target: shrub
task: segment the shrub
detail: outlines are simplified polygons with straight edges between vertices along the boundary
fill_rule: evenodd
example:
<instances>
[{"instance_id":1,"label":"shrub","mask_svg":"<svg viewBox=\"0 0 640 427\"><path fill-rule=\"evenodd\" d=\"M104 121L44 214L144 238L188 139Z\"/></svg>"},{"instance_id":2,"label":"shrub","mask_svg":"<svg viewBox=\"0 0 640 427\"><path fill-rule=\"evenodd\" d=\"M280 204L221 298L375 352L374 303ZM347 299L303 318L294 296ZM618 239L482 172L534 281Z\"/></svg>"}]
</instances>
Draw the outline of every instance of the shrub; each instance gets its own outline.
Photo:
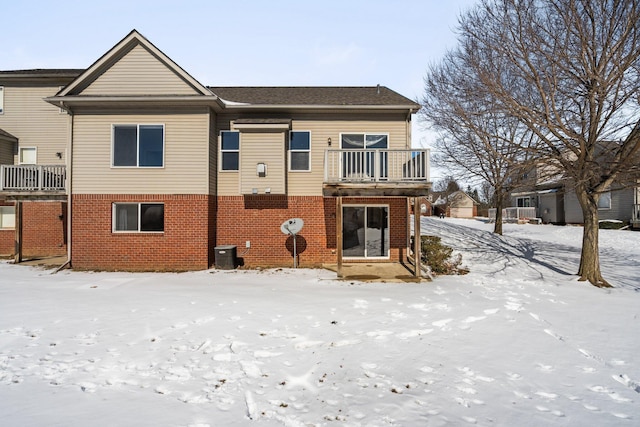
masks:
<instances>
[{"instance_id":1,"label":"shrub","mask_svg":"<svg viewBox=\"0 0 640 427\"><path fill-rule=\"evenodd\" d=\"M617 220L600 220L599 223L599 228L602 229L620 229L624 227L626 227L625 226L624 222Z\"/></svg>"},{"instance_id":2,"label":"shrub","mask_svg":"<svg viewBox=\"0 0 640 427\"><path fill-rule=\"evenodd\" d=\"M443 244L440 237L436 236L421 236L421 258L422 262L429 266L432 272L439 275L449 275L464 274L469 273L467 269L460 267L462 260L461 253L452 257L453 249Z\"/></svg>"}]
</instances>

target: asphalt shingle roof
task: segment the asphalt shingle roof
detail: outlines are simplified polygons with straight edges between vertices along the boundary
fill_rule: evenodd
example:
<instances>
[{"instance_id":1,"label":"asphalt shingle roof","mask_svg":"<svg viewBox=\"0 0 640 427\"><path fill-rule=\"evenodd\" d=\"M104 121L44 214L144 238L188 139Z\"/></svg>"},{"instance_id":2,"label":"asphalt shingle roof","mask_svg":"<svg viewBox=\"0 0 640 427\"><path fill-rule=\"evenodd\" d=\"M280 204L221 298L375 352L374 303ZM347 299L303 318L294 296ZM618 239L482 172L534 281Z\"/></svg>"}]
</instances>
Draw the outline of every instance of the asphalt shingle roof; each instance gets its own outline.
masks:
<instances>
[{"instance_id":1,"label":"asphalt shingle roof","mask_svg":"<svg viewBox=\"0 0 640 427\"><path fill-rule=\"evenodd\" d=\"M384 86L373 86L371 87L208 87L212 92L224 100L242 104L259 105L322 105L361 106L409 105L416 108L420 106L413 101Z\"/></svg>"},{"instance_id":2,"label":"asphalt shingle roof","mask_svg":"<svg viewBox=\"0 0 640 427\"><path fill-rule=\"evenodd\" d=\"M253 86L231 87L207 87L217 96L230 103L254 105L282 105L315 106L405 106L418 109L420 106L416 102L384 86L376 86L352 87L327 86L283 87L259 87ZM45 76L76 77L86 70L82 69L25 69L0 71L0 77L23 76Z\"/></svg>"}]
</instances>

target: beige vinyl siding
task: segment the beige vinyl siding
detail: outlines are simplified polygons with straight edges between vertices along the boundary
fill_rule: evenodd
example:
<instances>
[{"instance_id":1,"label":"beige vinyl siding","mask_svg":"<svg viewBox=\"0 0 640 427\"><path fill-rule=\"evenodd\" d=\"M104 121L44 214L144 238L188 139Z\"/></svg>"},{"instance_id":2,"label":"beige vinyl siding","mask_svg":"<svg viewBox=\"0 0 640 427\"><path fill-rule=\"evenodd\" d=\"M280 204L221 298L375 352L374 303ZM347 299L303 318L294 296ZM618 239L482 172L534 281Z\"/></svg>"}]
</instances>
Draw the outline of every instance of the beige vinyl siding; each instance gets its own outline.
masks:
<instances>
[{"instance_id":1,"label":"beige vinyl siding","mask_svg":"<svg viewBox=\"0 0 640 427\"><path fill-rule=\"evenodd\" d=\"M214 113L211 113L209 118L208 151L209 158L208 169L209 187L208 194L217 194L217 161L218 157L217 138L218 134L216 124L216 117Z\"/></svg>"},{"instance_id":2,"label":"beige vinyl siding","mask_svg":"<svg viewBox=\"0 0 640 427\"><path fill-rule=\"evenodd\" d=\"M378 120L371 120L369 115L369 120L316 120L310 119L294 120L292 124L292 130L311 131L311 172L288 172L287 188L287 194L294 196L307 195L321 196L324 177L324 158L326 149L340 149L340 133L380 133L389 135L389 148L403 149L407 148L408 135L404 120L396 116L396 120L389 120L383 116ZM329 147L327 141L330 137L333 144Z\"/></svg>"},{"instance_id":3,"label":"beige vinyl siding","mask_svg":"<svg viewBox=\"0 0 640 427\"><path fill-rule=\"evenodd\" d=\"M0 128L18 138L20 147L37 147L37 164L64 164L69 125L69 115L60 113L60 109L44 101L43 98L54 95L59 90L59 86L45 87L5 86L4 113L0 115ZM56 156L57 151L63 154L61 159ZM19 163L16 155L14 159L15 164Z\"/></svg>"},{"instance_id":4,"label":"beige vinyl siding","mask_svg":"<svg viewBox=\"0 0 640 427\"><path fill-rule=\"evenodd\" d=\"M286 194L293 196L321 196L324 178L324 157L326 149L340 149L340 133L383 133L389 135L389 148L401 149L410 148L410 136L407 131L411 128L405 124L406 114L389 114L385 113L365 114L351 114L344 112L319 114L303 113L285 116L292 119L292 130L311 132L311 153L310 160L311 171L301 171L287 172L286 187ZM219 195L240 195L240 172L219 171L217 185ZM230 130L230 123L237 117L229 114L218 115L217 122L217 134L222 130ZM283 144L286 171L288 171L288 154L286 150L287 139ZM243 144L245 135L243 132L240 143L241 157L243 154ZM255 163L251 168L251 172L255 175ZM332 141L330 148L327 143L329 137ZM218 137L217 150L219 151L220 143ZM219 170L219 159L216 166Z\"/></svg>"},{"instance_id":5,"label":"beige vinyl siding","mask_svg":"<svg viewBox=\"0 0 640 427\"><path fill-rule=\"evenodd\" d=\"M265 194L265 189L269 188L271 194L285 194L285 175L286 171L285 156L285 132L240 132L240 194L251 194L253 189L257 189L259 194ZM262 177L257 175L257 163L264 163L266 167L266 176Z\"/></svg>"},{"instance_id":6,"label":"beige vinyl siding","mask_svg":"<svg viewBox=\"0 0 640 427\"><path fill-rule=\"evenodd\" d=\"M191 95L197 94L196 90L187 83L141 45L137 45L121 59L113 65L81 92L82 95Z\"/></svg>"},{"instance_id":7,"label":"beige vinyl siding","mask_svg":"<svg viewBox=\"0 0 640 427\"><path fill-rule=\"evenodd\" d=\"M194 114L177 114L75 115L74 123L73 193L81 194L140 194L144 193L177 194L209 194L208 162L209 158L209 115L205 113ZM111 168L112 124L164 124L165 147L163 168Z\"/></svg>"}]
</instances>

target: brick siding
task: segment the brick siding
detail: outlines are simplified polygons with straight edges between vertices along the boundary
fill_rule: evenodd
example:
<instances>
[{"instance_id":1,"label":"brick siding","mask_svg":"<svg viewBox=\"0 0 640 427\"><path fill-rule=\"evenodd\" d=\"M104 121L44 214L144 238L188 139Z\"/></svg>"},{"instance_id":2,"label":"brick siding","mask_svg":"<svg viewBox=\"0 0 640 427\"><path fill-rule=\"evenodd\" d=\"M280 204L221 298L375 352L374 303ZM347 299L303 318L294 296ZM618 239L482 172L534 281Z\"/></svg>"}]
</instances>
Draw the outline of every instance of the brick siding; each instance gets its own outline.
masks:
<instances>
[{"instance_id":1,"label":"brick siding","mask_svg":"<svg viewBox=\"0 0 640 427\"><path fill-rule=\"evenodd\" d=\"M144 271L178 271L208 269L213 260L210 250L212 245L210 240L214 235L210 228L215 219L215 201L206 195L74 195L72 200L73 220L72 247L72 265L73 269ZM149 202L164 203L164 233L112 233L112 206L113 202Z\"/></svg>"},{"instance_id":2,"label":"brick siding","mask_svg":"<svg viewBox=\"0 0 640 427\"><path fill-rule=\"evenodd\" d=\"M296 243L300 266L318 266L324 263L336 263L336 198L329 197L265 195L255 196L218 196L217 201L218 211L216 241L216 245L236 245L239 257L245 266L293 266L293 238L282 233L279 226L286 220L292 218L300 218L304 220L304 227L298 235ZM343 205L356 204L384 204L390 206L390 234L391 260L399 261L406 245L406 198L343 198ZM247 250L245 241L250 241L251 247ZM371 258L363 262L374 262Z\"/></svg>"},{"instance_id":3,"label":"brick siding","mask_svg":"<svg viewBox=\"0 0 640 427\"><path fill-rule=\"evenodd\" d=\"M67 210L67 202L46 202L26 201L21 203L23 208L22 247L23 257L28 258L54 256L64 256L67 251L66 241L67 237L67 224L66 220ZM0 233L0 256L11 256L15 254L15 229L2 229ZM6 205L13 205L10 203L4 203Z\"/></svg>"}]
</instances>

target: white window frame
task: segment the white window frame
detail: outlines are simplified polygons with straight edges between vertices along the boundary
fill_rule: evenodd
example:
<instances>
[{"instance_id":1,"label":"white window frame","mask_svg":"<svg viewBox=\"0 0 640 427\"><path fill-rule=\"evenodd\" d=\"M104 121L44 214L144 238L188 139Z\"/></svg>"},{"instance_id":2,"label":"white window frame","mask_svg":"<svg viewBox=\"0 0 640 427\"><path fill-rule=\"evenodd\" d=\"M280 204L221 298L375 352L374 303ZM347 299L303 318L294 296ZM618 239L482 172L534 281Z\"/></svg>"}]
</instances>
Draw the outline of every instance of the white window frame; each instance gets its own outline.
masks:
<instances>
[{"instance_id":1,"label":"white window frame","mask_svg":"<svg viewBox=\"0 0 640 427\"><path fill-rule=\"evenodd\" d=\"M241 136L239 131L233 130L221 130L219 133L220 154L219 165L219 171L225 173L238 173L240 170L240 158ZM238 149L229 150L229 149L223 150L222 145L222 137L223 133L234 133L238 135ZM238 169L223 169L223 153L238 153Z\"/></svg>"},{"instance_id":2,"label":"white window frame","mask_svg":"<svg viewBox=\"0 0 640 427\"><path fill-rule=\"evenodd\" d=\"M517 197L516 200L516 207L529 207L535 207L535 204L530 196L524 196L520 197ZM522 205L523 206L520 206L519 201L522 200L527 200L527 205L525 206L524 202Z\"/></svg>"},{"instance_id":3,"label":"white window frame","mask_svg":"<svg viewBox=\"0 0 640 427\"><path fill-rule=\"evenodd\" d=\"M19 145L18 150L18 162L20 165L25 164L29 165L33 164L37 164L37 147L30 146L26 147L20 147ZM34 163L23 163L22 160L22 151L25 150L33 150L35 159Z\"/></svg>"},{"instance_id":4,"label":"white window frame","mask_svg":"<svg viewBox=\"0 0 640 427\"><path fill-rule=\"evenodd\" d=\"M166 127L164 123L119 123L111 125L111 168L118 169L136 168L147 169L161 169L165 167L166 141ZM163 131L162 140L162 166L140 166L140 126L161 126ZM115 131L116 127L132 127L136 126L136 165L126 166L118 166L114 165L115 135Z\"/></svg>"},{"instance_id":5,"label":"white window frame","mask_svg":"<svg viewBox=\"0 0 640 427\"><path fill-rule=\"evenodd\" d=\"M4 114L4 86L0 86L0 115L3 114Z\"/></svg>"},{"instance_id":6,"label":"white window frame","mask_svg":"<svg viewBox=\"0 0 640 427\"><path fill-rule=\"evenodd\" d=\"M15 206L0 206L0 229L8 230L13 229L15 229ZM9 216L13 216L12 224L11 225L7 225L5 219L4 221L5 215Z\"/></svg>"},{"instance_id":7,"label":"white window frame","mask_svg":"<svg viewBox=\"0 0 640 427\"><path fill-rule=\"evenodd\" d=\"M598 210L610 210L612 206L612 198L611 191L607 191L602 193L601 193L599 198L598 201ZM604 202L603 201L607 201L609 202L605 205L603 206L600 204ZM602 197L605 196L604 198Z\"/></svg>"},{"instance_id":8,"label":"white window frame","mask_svg":"<svg viewBox=\"0 0 640 427\"><path fill-rule=\"evenodd\" d=\"M390 259L391 255L391 241L390 236L391 232L390 228L391 210L390 205L386 204L344 204L342 214L344 223L344 208L356 208L361 207L365 208L365 244L366 242L366 229L368 228L366 225L367 220L366 217L367 213L366 212L368 207L378 207L387 208L387 223L388 237L389 247L386 256L367 256L367 250L365 245L365 256L344 256L343 254L343 259L350 260L386 260ZM344 232L341 228L340 233Z\"/></svg>"},{"instance_id":9,"label":"white window frame","mask_svg":"<svg viewBox=\"0 0 640 427\"><path fill-rule=\"evenodd\" d=\"M289 147L288 154L289 172L311 172L311 154L312 136L311 131L307 130L293 130L289 132ZM307 133L309 138L309 149L290 149L291 140L291 136L293 132L300 133ZM291 162L292 153L308 153L308 160L307 169L292 169L292 160Z\"/></svg>"},{"instance_id":10,"label":"white window frame","mask_svg":"<svg viewBox=\"0 0 640 427\"><path fill-rule=\"evenodd\" d=\"M141 212L141 205L163 205L163 216L165 212L165 204L162 202L112 202L112 233L117 234L163 234L165 231L165 226L166 222L163 221L163 231L141 231L141 221L142 217ZM115 207L119 205L137 205L137 230L116 230L116 218L117 212Z\"/></svg>"}]
</instances>

